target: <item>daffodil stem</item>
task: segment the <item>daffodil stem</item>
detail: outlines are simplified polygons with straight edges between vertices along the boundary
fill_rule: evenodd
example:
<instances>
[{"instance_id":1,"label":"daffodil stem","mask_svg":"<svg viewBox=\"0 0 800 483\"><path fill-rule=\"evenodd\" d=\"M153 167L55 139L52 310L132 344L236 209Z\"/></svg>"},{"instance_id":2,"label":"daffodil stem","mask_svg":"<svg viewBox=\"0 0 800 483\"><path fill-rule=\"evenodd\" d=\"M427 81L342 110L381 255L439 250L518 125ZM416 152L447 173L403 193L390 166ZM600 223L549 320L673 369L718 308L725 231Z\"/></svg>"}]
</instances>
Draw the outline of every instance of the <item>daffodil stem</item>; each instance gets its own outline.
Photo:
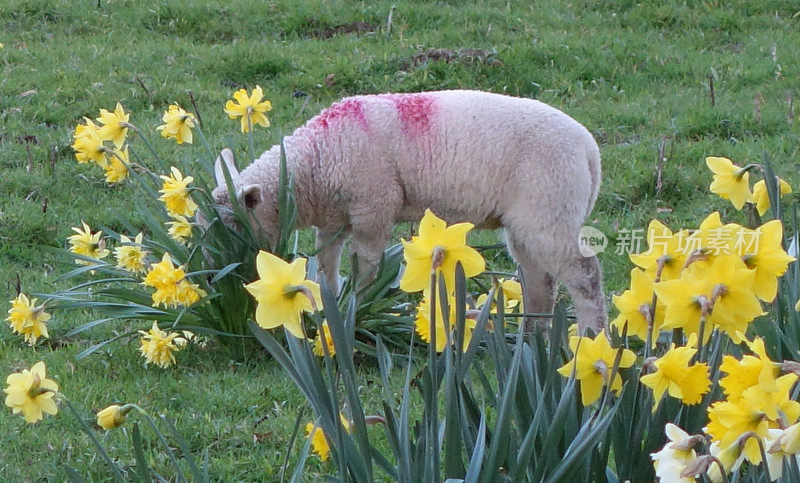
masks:
<instances>
[{"instance_id":1,"label":"daffodil stem","mask_svg":"<svg viewBox=\"0 0 800 483\"><path fill-rule=\"evenodd\" d=\"M196 125L198 134L201 140L201 142L204 146L210 161L211 172L213 173L213 169L216 158L205 136L204 135L203 130L199 125Z\"/></svg>"},{"instance_id":2,"label":"daffodil stem","mask_svg":"<svg viewBox=\"0 0 800 483\"><path fill-rule=\"evenodd\" d=\"M741 176L745 173L753 170L757 170L761 172L763 174L765 171L764 166L760 164L756 163L752 163L745 166L739 170L736 174L737 176Z\"/></svg>"},{"instance_id":3,"label":"daffodil stem","mask_svg":"<svg viewBox=\"0 0 800 483\"><path fill-rule=\"evenodd\" d=\"M137 133L139 137L144 143L153 155L157 161L164 169L168 169L168 167L161 158L156 151L148 139L139 129L134 127L132 130Z\"/></svg>"},{"instance_id":4,"label":"daffodil stem","mask_svg":"<svg viewBox=\"0 0 800 483\"><path fill-rule=\"evenodd\" d=\"M64 401L78 422L80 427L89 437L101 456L109 466L114 474L115 480L122 482L126 481L122 475L118 467L109 456L93 431L81 415L66 397L61 395L60 399Z\"/></svg>"},{"instance_id":5,"label":"daffodil stem","mask_svg":"<svg viewBox=\"0 0 800 483\"><path fill-rule=\"evenodd\" d=\"M151 416L138 406L135 408L142 414L156 434L164 447L166 452L176 469L176 475L177 481L185 481L181 468L172 450L171 450L167 441L163 434L158 428Z\"/></svg>"},{"instance_id":6,"label":"daffodil stem","mask_svg":"<svg viewBox=\"0 0 800 483\"><path fill-rule=\"evenodd\" d=\"M698 337L697 346L698 352L703 346L703 342L706 323L707 319L706 315L701 315L698 332Z\"/></svg>"},{"instance_id":7,"label":"daffodil stem","mask_svg":"<svg viewBox=\"0 0 800 483\"><path fill-rule=\"evenodd\" d=\"M247 115L248 131L248 140L250 153L251 163L255 162L255 151L253 135L253 131L252 118L250 113L248 111Z\"/></svg>"}]
</instances>

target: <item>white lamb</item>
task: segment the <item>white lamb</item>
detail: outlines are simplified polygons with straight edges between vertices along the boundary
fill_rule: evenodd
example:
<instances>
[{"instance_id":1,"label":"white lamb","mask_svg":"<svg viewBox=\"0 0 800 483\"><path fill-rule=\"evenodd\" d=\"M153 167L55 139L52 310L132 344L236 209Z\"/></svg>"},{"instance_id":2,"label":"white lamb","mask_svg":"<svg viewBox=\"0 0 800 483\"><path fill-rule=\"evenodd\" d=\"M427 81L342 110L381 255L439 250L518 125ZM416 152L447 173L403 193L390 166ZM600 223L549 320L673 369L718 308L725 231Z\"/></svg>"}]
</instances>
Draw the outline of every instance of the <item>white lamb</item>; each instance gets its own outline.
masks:
<instances>
[{"instance_id":1,"label":"white lamb","mask_svg":"<svg viewBox=\"0 0 800 483\"><path fill-rule=\"evenodd\" d=\"M562 112L538 101L476 91L453 90L412 94L367 95L344 98L319 114L284 139L288 169L294 177L299 227L316 227L320 269L335 288L344 237L335 234L352 235L351 247L364 274L374 270L397 222L419 220L427 207L449 223L468 221L480 228L504 228L508 248L521 268L526 312L543 313L553 311L555 279L564 283L572 296L581 332L587 327L596 332L606 327L607 319L602 288L602 273L596 256L584 257L579 251L579 229L594 205L601 178L599 149L589 130ZM215 168L218 186L212 194L217 203L230 206L220 160L225 160L236 188L237 197L274 240L277 233L277 201L280 146L274 146L239 174L236 170L231 150L224 150Z\"/></svg>"}]
</instances>

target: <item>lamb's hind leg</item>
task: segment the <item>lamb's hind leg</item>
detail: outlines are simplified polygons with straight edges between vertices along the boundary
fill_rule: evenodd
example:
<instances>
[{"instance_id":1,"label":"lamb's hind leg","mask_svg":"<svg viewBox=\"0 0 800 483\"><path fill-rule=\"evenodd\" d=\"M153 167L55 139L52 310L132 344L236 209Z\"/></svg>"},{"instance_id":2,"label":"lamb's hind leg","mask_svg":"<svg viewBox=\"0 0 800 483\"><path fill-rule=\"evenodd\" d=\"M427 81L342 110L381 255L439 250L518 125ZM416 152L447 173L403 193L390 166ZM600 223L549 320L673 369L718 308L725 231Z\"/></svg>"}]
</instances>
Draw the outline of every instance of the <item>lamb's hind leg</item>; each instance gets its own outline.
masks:
<instances>
[{"instance_id":1,"label":"lamb's hind leg","mask_svg":"<svg viewBox=\"0 0 800 483\"><path fill-rule=\"evenodd\" d=\"M507 230L506 237L508 247L513 257L519 266L522 277L523 295L523 306L525 313L552 313L554 304L556 284L554 277L549 274L541 263L534 257L533 250ZM542 327L548 327L550 319L546 318L530 318L526 317L524 321L526 333L532 331L536 323Z\"/></svg>"}]
</instances>

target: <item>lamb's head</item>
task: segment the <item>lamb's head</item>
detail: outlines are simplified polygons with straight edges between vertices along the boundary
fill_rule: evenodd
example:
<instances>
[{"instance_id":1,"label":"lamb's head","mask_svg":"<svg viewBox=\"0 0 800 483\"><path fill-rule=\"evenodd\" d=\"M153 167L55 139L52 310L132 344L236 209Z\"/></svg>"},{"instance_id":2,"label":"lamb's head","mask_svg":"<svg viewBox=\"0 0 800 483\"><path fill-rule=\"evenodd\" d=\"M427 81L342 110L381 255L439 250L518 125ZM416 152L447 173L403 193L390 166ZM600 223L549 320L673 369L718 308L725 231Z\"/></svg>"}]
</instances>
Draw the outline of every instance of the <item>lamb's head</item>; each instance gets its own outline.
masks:
<instances>
[{"instance_id":1,"label":"lamb's head","mask_svg":"<svg viewBox=\"0 0 800 483\"><path fill-rule=\"evenodd\" d=\"M265 186L261 183L247 182L252 180L244 179L236 169L233 152L227 148L222 151L215 164L215 177L217 185L212 192L212 197L216 205L221 221L227 226L239 232L242 228L235 214L224 172L225 167L230 176L238 204L244 210L250 225L255 230L262 230L272 244L279 235L279 221L275 195Z\"/></svg>"}]
</instances>

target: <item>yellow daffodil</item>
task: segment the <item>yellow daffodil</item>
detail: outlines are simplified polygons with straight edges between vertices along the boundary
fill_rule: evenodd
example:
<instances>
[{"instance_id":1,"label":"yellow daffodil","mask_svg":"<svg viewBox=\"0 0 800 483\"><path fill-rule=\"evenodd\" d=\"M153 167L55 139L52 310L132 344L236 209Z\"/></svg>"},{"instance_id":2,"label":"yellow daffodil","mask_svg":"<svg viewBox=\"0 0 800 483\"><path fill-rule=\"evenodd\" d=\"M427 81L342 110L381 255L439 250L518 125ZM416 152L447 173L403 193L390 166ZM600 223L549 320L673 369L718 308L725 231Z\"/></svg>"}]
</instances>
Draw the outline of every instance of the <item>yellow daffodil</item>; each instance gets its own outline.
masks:
<instances>
[{"instance_id":1,"label":"yellow daffodil","mask_svg":"<svg viewBox=\"0 0 800 483\"><path fill-rule=\"evenodd\" d=\"M719 401L711 405L708 409L709 421L704 431L712 437L712 441L717 442L722 447L727 448L735 442L745 433L753 432L760 438L766 437L769 426L769 420L764 413L757 408L752 406L748 400L742 398L735 402L729 401ZM761 456L758 442L752 438L748 438L744 447L744 454L751 463L756 464L761 463Z\"/></svg>"},{"instance_id":2,"label":"yellow daffodil","mask_svg":"<svg viewBox=\"0 0 800 483\"><path fill-rule=\"evenodd\" d=\"M196 124L195 117L190 113L188 113L178 105L174 104L169 106L168 111L165 112L162 118L164 124L157 127L157 130L161 132L162 137L167 138L174 138L178 144L188 143L191 144L193 140L193 134L192 129Z\"/></svg>"},{"instance_id":3,"label":"yellow daffodil","mask_svg":"<svg viewBox=\"0 0 800 483\"><path fill-rule=\"evenodd\" d=\"M761 180L754 185L751 201L755 204L758 212L760 216L764 216L771 206L769 197L765 181ZM784 195L792 193L791 185L783 179L777 178L778 185L781 197Z\"/></svg>"},{"instance_id":4,"label":"yellow daffodil","mask_svg":"<svg viewBox=\"0 0 800 483\"><path fill-rule=\"evenodd\" d=\"M110 252L105 247L105 242L101 240L102 232L98 231L93 233L88 225L82 221L82 228L72 227L72 230L77 234L67 237L70 244L70 251L78 255L100 259L105 258ZM91 265L92 262L84 260L76 260L76 264Z\"/></svg>"},{"instance_id":5,"label":"yellow daffodil","mask_svg":"<svg viewBox=\"0 0 800 483\"><path fill-rule=\"evenodd\" d=\"M659 265L662 267L659 280L665 280L678 279L687 259L680 242L685 235L684 231L674 234L670 229L657 220L651 220L647 230L647 238L648 250L639 254L630 254L629 258L634 264L643 269L649 274L652 280L656 277Z\"/></svg>"},{"instance_id":6,"label":"yellow daffodil","mask_svg":"<svg viewBox=\"0 0 800 483\"><path fill-rule=\"evenodd\" d=\"M767 354L763 339L757 337L751 342L745 339L751 349L756 355L744 355L741 360L729 355L724 355L719 370L727 374L720 379L720 385L728 400L737 401L742 398L746 390L757 385L762 385L767 392L776 390L775 380L779 371L778 365L771 361Z\"/></svg>"},{"instance_id":7,"label":"yellow daffodil","mask_svg":"<svg viewBox=\"0 0 800 483\"><path fill-rule=\"evenodd\" d=\"M766 416L770 421L775 423L782 417L790 424L796 422L800 414L800 403L791 399L790 393L797 381L798 376L793 373L780 376L767 386L773 386L769 389L766 389L764 384L759 384L746 389L743 393L742 399L747 400L750 406L756 408Z\"/></svg>"},{"instance_id":8,"label":"yellow daffodil","mask_svg":"<svg viewBox=\"0 0 800 483\"><path fill-rule=\"evenodd\" d=\"M168 253L164 253L161 262L152 265L150 269L142 283L143 285L152 287L157 290L152 296L154 306L164 305L165 306L177 306L178 303L177 298L178 288L181 282L185 277L185 273L182 268L174 266Z\"/></svg>"},{"instance_id":9,"label":"yellow daffodil","mask_svg":"<svg viewBox=\"0 0 800 483\"><path fill-rule=\"evenodd\" d=\"M233 94L234 100L228 100L225 106L225 111L231 120L240 117L241 128L241 132L245 133L249 131L251 126L258 124L265 128L271 126L265 113L272 109L270 102L266 100L262 101L263 97L263 92L261 86L256 86L249 97L245 89L240 89Z\"/></svg>"},{"instance_id":10,"label":"yellow daffodil","mask_svg":"<svg viewBox=\"0 0 800 483\"><path fill-rule=\"evenodd\" d=\"M747 267L755 271L752 289L756 296L766 302L772 302L777 294L778 278L786 272L789 263L796 259L788 254L782 247L783 235L783 226L780 220L773 220L764 224L755 230L748 230L754 240L741 248L741 257Z\"/></svg>"},{"instance_id":11,"label":"yellow daffodil","mask_svg":"<svg viewBox=\"0 0 800 483\"><path fill-rule=\"evenodd\" d=\"M795 423L800 416L800 403L791 399L790 393L798 379L797 375L792 373L777 377L779 365L772 362L768 356L762 338L755 338L752 342L745 340L756 356L746 355L740 361L728 355L724 356L719 369L728 374L720 379L720 385L728 399L723 403L717 403L709 409L710 420L708 432L724 447L749 430L755 431L762 438L766 436L767 427L777 427L778 419L789 424ZM757 444L748 443L749 447L745 451L749 460L756 465L761 460ZM737 411L742 414L735 417Z\"/></svg>"},{"instance_id":12,"label":"yellow daffodil","mask_svg":"<svg viewBox=\"0 0 800 483\"><path fill-rule=\"evenodd\" d=\"M306 258L296 258L291 264L268 252L260 251L256 260L259 279L245 286L257 302L256 321L261 328L270 329L283 325L293 335L298 338L305 338L302 326L302 313L317 310L321 307L320 289L317 283L306 279Z\"/></svg>"},{"instance_id":13,"label":"yellow daffodil","mask_svg":"<svg viewBox=\"0 0 800 483\"><path fill-rule=\"evenodd\" d=\"M49 338L46 323L50 318L50 314L44 311L44 305L36 306L36 298L29 299L25 294L21 293L11 302L11 307L8 311L8 316L6 319L9 323L13 331L24 337L25 341L31 346L35 345L39 338Z\"/></svg>"},{"instance_id":14,"label":"yellow daffodil","mask_svg":"<svg viewBox=\"0 0 800 483\"><path fill-rule=\"evenodd\" d=\"M515 280L499 279L498 281L500 288L502 291L506 306L509 308L513 308L521 304L523 300L522 289L521 283Z\"/></svg>"},{"instance_id":15,"label":"yellow daffodil","mask_svg":"<svg viewBox=\"0 0 800 483\"><path fill-rule=\"evenodd\" d=\"M664 308L660 307L655 312L655 316L653 320L653 279L651 274L635 267L631 272L631 288L620 295L612 297L613 303L621 313L610 323L621 335L627 322L627 335L635 335L643 341L647 340L648 332L652 330L651 342L655 346L660 328L664 320Z\"/></svg>"},{"instance_id":16,"label":"yellow daffodil","mask_svg":"<svg viewBox=\"0 0 800 483\"><path fill-rule=\"evenodd\" d=\"M100 115L96 120L103 125L99 131L100 137L104 140L111 141L117 148L121 148L124 144L128 129L128 123L130 115L125 113L121 104L117 102L115 109L112 113L105 109L100 109Z\"/></svg>"},{"instance_id":17,"label":"yellow daffodil","mask_svg":"<svg viewBox=\"0 0 800 483\"><path fill-rule=\"evenodd\" d=\"M505 308L505 312L511 312L518 307L520 311L524 311L522 291L521 284L514 280L499 279L498 284L499 290L502 291ZM488 300L488 294L480 294L476 301L476 307L480 309ZM499 296L495 296L489 312L493 314L497 313L496 303Z\"/></svg>"},{"instance_id":18,"label":"yellow daffodil","mask_svg":"<svg viewBox=\"0 0 800 483\"><path fill-rule=\"evenodd\" d=\"M326 435L320 427L311 422L308 422L305 428L306 436L311 438L311 442L312 450L323 462L328 460L330 455L330 447L328 443ZM346 419L344 415L340 413L340 421L344 430L348 433L352 433L353 427L352 423Z\"/></svg>"},{"instance_id":19,"label":"yellow daffodil","mask_svg":"<svg viewBox=\"0 0 800 483\"><path fill-rule=\"evenodd\" d=\"M106 155L109 149L104 146L103 141L99 134L100 130L91 120L86 119L86 125L78 124L73 134L74 142L72 147L75 152L76 160L80 163L84 163L93 162L103 167L107 164Z\"/></svg>"},{"instance_id":20,"label":"yellow daffodil","mask_svg":"<svg viewBox=\"0 0 800 483\"><path fill-rule=\"evenodd\" d=\"M651 454L657 478L661 481L695 483L695 477L681 477L681 475L690 461L696 458L696 451L689 445L691 436L673 423L667 423L665 427L665 432L669 440L659 452Z\"/></svg>"},{"instance_id":21,"label":"yellow daffodil","mask_svg":"<svg viewBox=\"0 0 800 483\"><path fill-rule=\"evenodd\" d=\"M180 242L185 242L186 239L192 237L192 225L185 216L178 215L174 215L172 221L165 223L169 226L168 233L172 238Z\"/></svg>"},{"instance_id":22,"label":"yellow daffodil","mask_svg":"<svg viewBox=\"0 0 800 483\"><path fill-rule=\"evenodd\" d=\"M415 331L425 343L431 343L431 303L429 295L426 293L417 310L415 322ZM436 309L436 352L442 352L447 344L448 335L445 330L442 308L440 301L437 298ZM456 303L455 296L451 295L448 300L449 310L448 322L450 331L449 337L454 343L455 334L456 312ZM476 321L472 319L465 319L465 328L462 347L462 351L466 352L471 341L472 331L476 325Z\"/></svg>"},{"instance_id":23,"label":"yellow daffodil","mask_svg":"<svg viewBox=\"0 0 800 483\"><path fill-rule=\"evenodd\" d=\"M655 412L665 392L674 398L679 399L686 405L692 405L700 403L703 395L709 391L711 384L708 365L704 363L698 363L690 366L691 359L698 351L693 348L696 337L690 337L689 342L686 347L676 347L674 343L668 351L653 363L656 369L654 373L645 375L641 377L642 384L652 389L655 401L652 412Z\"/></svg>"},{"instance_id":24,"label":"yellow daffodil","mask_svg":"<svg viewBox=\"0 0 800 483\"><path fill-rule=\"evenodd\" d=\"M714 284L711 290L712 311L707 321L728 334L735 343L741 343L740 334L745 333L749 325L755 318L764 314L760 303L752 290L755 273L751 270L747 269L742 260L734 255L727 255L716 258L710 268L706 278Z\"/></svg>"},{"instance_id":25,"label":"yellow daffodil","mask_svg":"<svg viewBox=\"0 0 800 483\"><path fill-rule=\"evenodd\" d=\"M125 180L129 175L129 165L130 165L128 149L123 150L119 150L109 157L106 166L104 167L105 173L105 180L109 183L119 183Z\"/></svg>"},{"instance_id":26,"label":"yellow daffodil","mask_svg":"<svg viewBox=\"0 0 800 483\"><path fill-rule=\"evenodd\" d=\"M135 275L143 273L146 271L145 263L148 253L143 247L142 243L143 239L143 233L138 233L133 241L125 235L120 235L120 243L114 250L117 261L117 267L125 270Z\"/></svg>"},{"instance_id":27,"label":"yellow daffodil","mask_svg":"<svg viewBox=\"0 0 800 483\"><path fill-rule=\"evenodd\" d=\"M635 353L627 349L616 349L611 346L604 331L602 331L593 339L586 337L570 337L569 345L574 355L573 359L557 370L563 377L570 377L574 368L576 378L580 383L582 403L585 407L598 400L602 392L603 386L608 386L612 392L619 393L622 387L622 379L618 371L614 376L613 380L610 380L615 359L619 350L623 351L619 364L619 368L628 368L632 366L636 359Z\"/></svg>"},{"instance_id":28,"label":"yellow daffodil","mask_svg":"<svg viewBox=\"0 0 800 483\"><path fill-rule=\"evenodd\" d=\"M721 198L730 200L737 210L741 210L745 203L750 200L752 195L749 184L749 173L741 168L733 164L729 159L722 157L706 157L706 163L714 174L710 188L711 192L720 196Z\"/></svg>"},{"instance_id":29,"label":"yellow daffodil","mask_svg":"<svg viewBox=\"0 0 800 483\"><path fill-rule=\"evenodd\" d=\"M735 224L723 225L719 212L713 212L704 219L697 230L687 232L681 241L682 249L687 258L685 265L709 266L717 256L734 254L734 244L736 240L736 233L740 226Z\"/></svg>"},{"instance_id":30,"label":"yellow daffodil","mask_svg":"<svg viewBox=\"0 0 800 483\"><path fill-rule=\"evenodd\" d=\"M123 406L117 405L111 405L97 413L97 425L107 431L119 427L126 421L128 412L133 408L133 405L128 404Z\"/></svg>"},{"instance_id":31,"label":"yellow daffodil","mask_svg":"<svg viewBox=\"0 0 800 483\"><path fill-rule=\"evenodd\" d=\"M186 344L178 333L170 333L160 330L156 322L153 322L152 328L148 331L140 330L140 346L139 351L145 359L146 364L154 364L162 368L166 368L176 363L174 353L180 350Z\"/></svg>"},{"instance_id":32,"label":"yellow daffodil","mask_svg":"<svg viewBox=\"0 0 800 483\"><path fill-rule=\"evenodd\" d=\"M312 450L323 462L328 460L330 455L330 447L323 430L310 421L305 428L306 436L311 438L311 444Z\"/></svg>"},{"instance_id":33,"label":"yellow daffodil","mask_svg":"<svg viewBox=\"0 0 800 483\"><path fill-rule=\"evenodd\" d=\"M737 368L732 365L730 359L722 359L727 363L719 368L726 372L733 370L732 374L740 373L738 377L730 378L720 382L726 393L732 393L731 399L741 398L748 399L753 407L759 408L770 420L775 421L781 417L790 424L795 422L800 415L800 403L792 400L789 394L798 378L796 374L790 373L777 377L779 365L771 361L767 353L763 339L756 337L752 342L744 338L751 351L757 355L758 361L741 361ZM734 382L739 382L738 387L734 387Z\"/></svg>"},{"instance_id":34,"label":"yellow daffodil","mask_svg":"<svg viewBox=\"0 0 800 483\"><path fill-rule=\"evenodd\" d=\"M40 361L33 365L30 370L24 368L21 373L15 373L8 376L6 381L7 386L4 390L6 397L5 404L12 409L13 414L22 413L27 423L35 423L43 418L43 412L54 416L58 411L54 398L58 385L52 380L46 378L46 368L44 362Z\"/></svg>"},{"instance_id":35,"label":"yellow daffodil","mask_svg":"<svg viewBox=\"0 0 800 483\"><path fill-rule=\"evenodd\" d=\"M159 198L164 204L168 213L172 216L182 216L189 217L193 216L197 208L196 203L190 198L188 185L194 180L192 176L183 177L182 173L173 165L170 176L159 176L162 180L162 187L158 192L162 194Z\"/></svg>"},{"instance_id":36,"label":"yellow daffodil","mask_svg":"<svg viewBox=\"0 0 800 483\"><path fill-rule=\"evenodd\" d=\"M187 306L191 306L207 295L206 291L200 288L198 284L192 283L185 279L183 279L177 286L175 297L177 304Z\"/></svg>"},{"instance_id":37,"label":"yellow daffodil","mask_svg":"<svg viewBox=\"0 0 800 483\"><path fill-rule=\"evenodd\" d=\"M323 338L326 345L330 356L333 357L336 353L332 335L329 326L327 322L323 322L321 333L318 333L314 342L313 353L320 357L324 357Z\"/></svg>"},{"instance_id":38,"label":"yellow daffodil","mask_svg":"<svg viewBox=\"0 0 800 483\"><path fill-rule=\"evenodd\" d=\"M447 289L453 291L455 284L455 271L456 263L460 261L462 265L467 278L477 275L483 272L485 268L485 261L478 251L466 245L466 235L475 226L470 223L460 223L449 226L428 209L419 224L419 236L414 236L410 242L402 240L406 265L405 271L400 282L400 289L407 292L414 292L424 290L430 286L430 278L432 270L440 271L444 276Z\"/></svg>"},{"instance_id":39,"label":"yellow daffodil","mask_svg":"<svg viewBox=\"0 0 800 483\"><path fill-rule=\"evenodd\" d=\"M658 299L658 311L664 311L664 321L661 328L666 329L682 328L686 335L698 334L701 316L707 312L710 306L711 294L711 288L705 279L695 279L691 274L697 270L691 270L681 275L681 279L663 281L653 286ZM709 323L704 331L704 343L710 335L711 331Z\"/></svg>"}]
</instances>

